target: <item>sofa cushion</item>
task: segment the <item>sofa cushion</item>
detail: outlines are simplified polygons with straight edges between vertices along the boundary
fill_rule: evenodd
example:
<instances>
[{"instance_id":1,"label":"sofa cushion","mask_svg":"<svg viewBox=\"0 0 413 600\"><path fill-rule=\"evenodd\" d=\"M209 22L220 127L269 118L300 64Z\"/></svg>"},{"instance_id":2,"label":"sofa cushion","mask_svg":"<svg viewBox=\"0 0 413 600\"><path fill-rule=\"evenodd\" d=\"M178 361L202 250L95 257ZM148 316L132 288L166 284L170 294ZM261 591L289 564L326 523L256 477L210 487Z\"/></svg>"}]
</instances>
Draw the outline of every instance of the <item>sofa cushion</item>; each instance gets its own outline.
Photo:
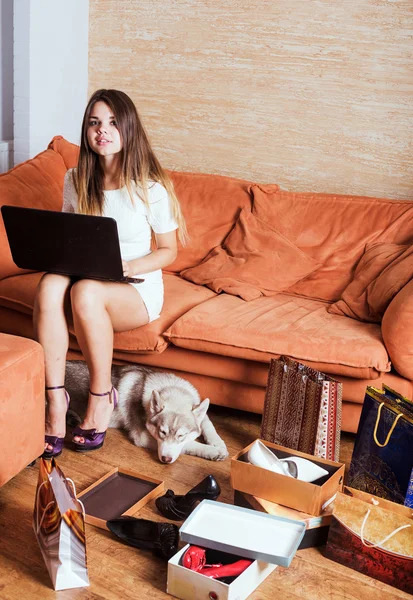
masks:
<instances>
[{"instance_id":1,"label":"sofa cushion","mask_svg":"<svg viewBox=\"0 0 413 600\"><path fill-rule=\"evenodd\" d=\"M126 352L155 352L159 353L165 350L169 343L162 334L173 322L187 311L208 299L215 296L214 292L205 287L195 285L172 274L164 274L165 300L160 318L140 328L120 333L116 333L114 337L114 349ZM7 278L0 281L0 306L18 311L25 314L32 314L36 289L42 273L30 273ZM71 327L70 348L78 348L75 338L73 327Z\"/></svg>"},{"instance_id":2,"label":"sofa cushion","mask_svg":"<svg viewBox=\"0 0 413 600\"><path fill-rule=\"evenodd\" d=\"M172 265L168 266L167 271L178 273L183 270L197 265L214 247L220 245L233 226L240 211L243 207L251 207L250 182L222 176L209 174L175 172L168 172L171 178L185 218L190 238L188 245L184 248L179 244L178 256Z\"/></svg>"},{"instance_id":3,"label":"sofa cushion","mask_svg":"<svg viewBox=\"0 0 413 600\"><path fill-rule=\"evenodd\" d=\"M413 330L413 280L406 284L394 298L388 307L384 315L382 323L382 328L383 338L390 357L397 372L408 380L413 381L413 351L410 332ZM401 392L404 395L411 398L407 393ZM398 390L400 392L399 388L393 388Z\"/></svg>"},{"instance_id":4,"label":"sofa cushion","mask_svg":"<svg viewBox=\"0 0 413 600\"><path fill-rule=\"evenodd\" d=\"M52 210L61 210L63 182L66 171L66 166L62 156L50 148L31 159L18 165L6 173L0 175L0 206L7 205L20 206ZM27 271L18 268L13 262L4 228L3 220L0 216L0 254L2 258L0 265L0 279Z\"/></svg>"},{"instance_id":5,"label":"sofa cushion","mask_svg":"<svg viewBox=\"0 0 413 600\"><path fill-rule=\"evenodd\" d=\"M371 313L377 316L378 320L382 319L390 303L393 299L405 285L411 281L413 277L413 245L407 246L400 245L399 248L404 251L387 265L374 281L368 286L368 302Z\"/></svg>"},{"instance_id":6,"label":"sofa cushion","mask_svg":"<svg viewBox=\"0 0 413 600\"><path fill-rule=\"evenodd\" d=\"M400 269L407 272L403 267L403 263L396 269L389 268L401 257L410 246L384 243L377 243L367 244L366 249L356 268L353 279L343 292L340 299L328 308L329 313L345 316L367 322L380 322L384 311L380 314L382 307L388 305L395 294L406 283L405 278L401 277ZM393 270L400 276L395 280L391 275ZM412 260L409 279L413 274L413 260ZM376 288L375 283L380 278L381 282ZM375 304L377 310L373 309L372 304ZM399 288L393 293L394 287ZM410 249L410 255L413 259L412 253ZM371 298L370 292L374 290Z\"/></svg>"},{"instance_id":7,"label":"sofa cushion","mask_svg":"<svg viewBox=\"0 0 413 600\"><path fill-rule=\"evenodd\" d=\"M223 291L229 294L239 296L247 302L263 295L268 296L286 289L299 280L313 272L320 265L299 249L280 233L253 215L249 208L243 208L235 225L221 246L215 247L199 265L181 272L181 276L197 284L206 285L218 293Z\"/></svg>"},{"instance_id":8,"label":"sofa cushion","mask_svg":"<svg viewBox=\"0 0 413 600\"><path fill-rule=\"evenodd\" d=\"M323 265L308 277L292 286L288 291L298 295L330 301L337 301L353 278L355 268L363 253L367 243L377 241L402 244L413 244L413 202L328 194L295 193L272 189L272 186L261 186L255 185L251 188L253 196L253 212L259 218L267 221L307 254Z\"/></svg>"},{"instance_id":9,"label":"sofa cushion","mask_svg":"<svg viewBox=\"0 0 413 600\"><path fill-rule=\"evenodd\" d=\"M268 354L279 355L283 354L302 360L352 366L362 370L371 368L378 372L386 372L390 370L390 364L386 349L382 340L380 326L332 315L327 312L327 306L324 302L282 294L270 297L262 297L247 303L237 297L224 294L216 297L191 310L176 321L164 334L176 346L213 353L240 357L253 360L266 360Z\"/></svg>"},{"instance_id":10,"label":"sofa cushion","mask_svg":"<svg viewBox=\"0 0 413 600\"><path fill-rule=\"evenodd\" d=\"M66 139L61 136L55 136L51 141L48 146L48 148L53 150L60 155L63 159L67 170L74 168L77 164L79 155L80 147L77 145L67 141Z\"/></svg>"}]
</instances>

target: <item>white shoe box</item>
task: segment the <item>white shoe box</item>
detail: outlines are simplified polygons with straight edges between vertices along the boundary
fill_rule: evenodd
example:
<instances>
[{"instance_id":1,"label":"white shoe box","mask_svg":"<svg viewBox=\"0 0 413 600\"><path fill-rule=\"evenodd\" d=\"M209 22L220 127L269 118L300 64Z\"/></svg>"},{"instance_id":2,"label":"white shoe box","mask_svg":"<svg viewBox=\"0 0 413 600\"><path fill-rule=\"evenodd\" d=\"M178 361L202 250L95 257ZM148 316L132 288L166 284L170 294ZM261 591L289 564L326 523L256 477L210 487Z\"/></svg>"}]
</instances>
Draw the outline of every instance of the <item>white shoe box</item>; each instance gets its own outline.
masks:
<instances>
[{"instance_id":1,"label":"white shoe box","mask_svg":"<svg viewBox=\"0 0 413 600\"><path fill-rule=\"evenodd\" d=\"M183 600L245 600L278 565L289 566L305 533L305 524L301 521L296 521L222 503L203 500L184 523L180 530L180 538L189 543L168 561L167 593ZM210 578L185 567L181 564L183 556L191 544L234 554L234 562L242 558L253 559L253 563L230 584Z\"/></svg>"}]
</instances>

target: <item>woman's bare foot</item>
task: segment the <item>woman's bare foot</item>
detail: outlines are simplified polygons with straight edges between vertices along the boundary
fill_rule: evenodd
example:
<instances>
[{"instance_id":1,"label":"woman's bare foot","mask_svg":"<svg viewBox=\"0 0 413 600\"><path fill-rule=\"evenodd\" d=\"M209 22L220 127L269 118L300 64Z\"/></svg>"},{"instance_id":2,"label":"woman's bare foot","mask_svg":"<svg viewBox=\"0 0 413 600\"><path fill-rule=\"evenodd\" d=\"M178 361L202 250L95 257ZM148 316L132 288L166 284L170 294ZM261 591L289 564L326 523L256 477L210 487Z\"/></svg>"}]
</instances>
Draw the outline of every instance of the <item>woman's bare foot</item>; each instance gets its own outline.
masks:
<instances>
[{"instance_id":1,"label":"woman's bare foot","mask_svg":"<svg viewBox=\"0 0 413 600\"><path fill-rule=\"evenodd\" d=\"M114 408L114 390L113 387L111 393L104 394L102 391L102 396L91 394L89 396L87 411L84 420L79 427L85 430L90 430L95 429L97 433L104 432L107 430ZM85 440L83 436L76 435L73 439L74 443L84 444Z\"/></svg>"},{"instance_id":2,"label":"woman's bare foot","mask_svg":"<svg viewBox=\"0 0 413 600\"><path fill-rule=\"evenodd\" d=\"M54 436L64 438L66 430L67 396L64 387L63 389L49 390L46 391L47 406L46 410L45 429L46 435ZM44 450L50 452L53 450L53 446L45 442Z\"/></svg>"}]
</instances>

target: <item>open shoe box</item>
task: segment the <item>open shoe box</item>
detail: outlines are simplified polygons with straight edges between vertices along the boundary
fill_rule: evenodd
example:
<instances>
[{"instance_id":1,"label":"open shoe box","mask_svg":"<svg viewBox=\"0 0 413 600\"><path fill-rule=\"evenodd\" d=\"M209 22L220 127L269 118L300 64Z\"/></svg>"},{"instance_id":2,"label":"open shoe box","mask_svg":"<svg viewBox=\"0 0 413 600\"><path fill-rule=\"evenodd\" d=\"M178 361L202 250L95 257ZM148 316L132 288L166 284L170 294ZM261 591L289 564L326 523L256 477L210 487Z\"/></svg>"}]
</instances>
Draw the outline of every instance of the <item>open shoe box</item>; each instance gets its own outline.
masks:
<instances>
[{"instance_id":1,"label":"open shoe box","mask_svg":"<svg viewBox=\"0 0 413 600\"><path fill-rule=\"evenodd\" d=\"M305 526L303 522L274 516L218 502L203 500L179 529L181 540L189 542L168 561L167 589L168 593L182 600L245 600L256 588L278 565L289 566L305 533ZM234 562L242 558L253 559L253 563L230 584L213 579L182 566L183 556L191 544L233 554Z\"/></svg>"},{"instance_id":2,"label":"open shoe box","mask_svg":"<svg viewBox=\"0 0 413 600\"><path fill-rule=\"evenodd\" d=\"M327 470L328 474L312 483L306 482L256 466L248 462L248 452L254 442L236 454L231 460L231 484L235 490L315 516L321 515L325 509L334 499L337 492L343 490L343 485L345 465L341 463L330 461L265 441L259 440L275 453L278 458L286 458L290 456L295 456L307 459Z\"/></svg>"},{"instance_id":3,"label":"open shoe box","mask_svg":"<svg viewBox=\"0 0 413 600\"><path fill-rule=\"evenodd\" d=\"M107 530L106 521L123 516L131 516L150 501L164 492L164 482L135 472L117 467L112 470L79 494L77 498L83 503L85 510L85 522Z\"/></svg>"},{"instance_id":4,"label":"open shoe box","mask_svg":"<svg viewBox=\"0 0 413 600\"><path fill-rule=\"evenodd\" d=\"M306 527L306 532L300 545L299 550L311 547L316 547L326 543L328 535L329 527L331 523L334 504L333 502L329 504L320 516L314 516L259 498L255 496L234 490L234 503L235 505L282 517L303 521Z\"/></svg>"}]
</instances>

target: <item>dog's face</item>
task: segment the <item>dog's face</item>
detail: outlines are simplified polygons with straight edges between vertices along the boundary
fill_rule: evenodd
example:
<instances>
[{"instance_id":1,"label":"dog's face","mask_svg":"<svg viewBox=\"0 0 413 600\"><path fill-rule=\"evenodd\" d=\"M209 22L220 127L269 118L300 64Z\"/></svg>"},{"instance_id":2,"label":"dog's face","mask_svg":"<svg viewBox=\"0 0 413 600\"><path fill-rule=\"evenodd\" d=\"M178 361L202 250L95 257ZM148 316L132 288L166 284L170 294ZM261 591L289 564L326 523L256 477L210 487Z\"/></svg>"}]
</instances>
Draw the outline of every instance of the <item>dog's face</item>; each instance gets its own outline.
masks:
<instances>
[{"instance_id":1,"label":"dog's face","mask_svg":"<svg viewBox=\"0 0 413 600\"><path fill-rule=\"evenodd\" d=\"M182 410L175 398L167 398L168 392L164 390L161 394L154 390L152 396L149 407L149 418L146 423L147 430L156 439L158 446L158 457L161 462L170 464L176 461L180 455L186 443L193 441L201 435L201 423L205 416L209 406L209 399L205 399L201 403L190 410Z\"/></svg>"}]
</instances>

